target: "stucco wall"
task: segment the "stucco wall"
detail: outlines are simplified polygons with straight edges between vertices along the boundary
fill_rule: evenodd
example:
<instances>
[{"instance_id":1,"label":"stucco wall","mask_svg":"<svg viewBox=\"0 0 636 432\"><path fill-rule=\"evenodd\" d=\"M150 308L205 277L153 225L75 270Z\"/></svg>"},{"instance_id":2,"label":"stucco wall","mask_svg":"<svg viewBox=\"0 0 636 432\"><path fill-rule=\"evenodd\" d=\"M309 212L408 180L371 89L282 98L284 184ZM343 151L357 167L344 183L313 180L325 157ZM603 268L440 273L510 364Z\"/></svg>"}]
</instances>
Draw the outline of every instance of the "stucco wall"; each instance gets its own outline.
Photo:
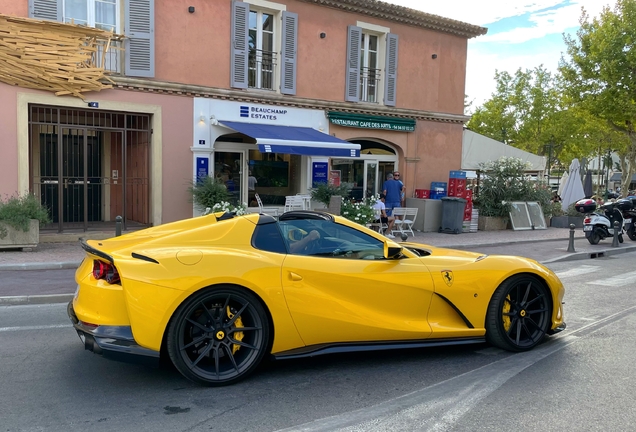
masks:
<instances>
[{"instance_id":1,"label":"stucco wall","mask_svg":"<svg viewBox=\"0 0 636 432\"><path fill-rule=\"evenodd\" d=\"M276 2L286 5L288 11L299 13L298 42L297 96L334 101L344 101L347 27L360 21L389 28L391 32L399 35L399 48L397 94L397 107L459 114L463 114L467 42L465 38L382 20L367 16L293 0L283 0ZM156 52L161 54L156 56L156 79L175 82L223 88L228 88L230 84L231 1L198 2L195 7L195 13L188 13L189 2L178 0L156 2ZM327 35L323 40L318 36L323 32ZM436 59L431 58L432 54L438 54Z\"/></svg>"},{"instance_id":2,"label":"stucco wall","mask_svg":"<svg viewBox=\"0 0 636 432\"><path fill-rule=\"evenodd\" d=\"M190 217L192 213L192 208L187 191L188 183L192 176L192 153L190 149L193 137L192 125L193 111L192 97L156 94L118 90L108 90L87 95L87 100L99 102L99 109L140 113L150 113L153 117L153 135L151 139L151 165L159 163L151 172L152 206L160 204L153 212L153 223L162 223ZM87 103L78 98L66 97L58 97L46 92L10 86L0 83L0 131L0 194L11 194L21 189L28 190L28 156L27 115L26 106L30 103L35 103L56 106L66 106L82 109L87 108ZM21 131L20 124L26 126ZM162 200L162 196L170 198Z\"/></svg>"}]
</instances>

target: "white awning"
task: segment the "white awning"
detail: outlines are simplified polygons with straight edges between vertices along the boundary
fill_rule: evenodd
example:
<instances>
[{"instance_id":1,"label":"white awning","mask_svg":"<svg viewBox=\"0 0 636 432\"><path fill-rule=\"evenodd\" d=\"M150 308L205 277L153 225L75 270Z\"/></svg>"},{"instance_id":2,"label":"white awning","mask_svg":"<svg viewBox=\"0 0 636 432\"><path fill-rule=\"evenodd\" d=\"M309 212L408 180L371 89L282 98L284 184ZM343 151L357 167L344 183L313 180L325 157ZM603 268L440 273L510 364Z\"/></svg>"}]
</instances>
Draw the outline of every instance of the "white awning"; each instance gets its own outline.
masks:
<instances>
[{"instance_id":1,"label":"white awning","mask_svg":"<svg viewBox=\"0 0 636 432\"><path fill-rule=\"evenodd\" d=\"M464 128L463 135L461 170L479 170L482 163L496 160L503 156L510 157L516 157L530 164L529 172L540 172L545 170L546 166L546 157L533 154L503 143Z\"/></svg>"}]
</instances>

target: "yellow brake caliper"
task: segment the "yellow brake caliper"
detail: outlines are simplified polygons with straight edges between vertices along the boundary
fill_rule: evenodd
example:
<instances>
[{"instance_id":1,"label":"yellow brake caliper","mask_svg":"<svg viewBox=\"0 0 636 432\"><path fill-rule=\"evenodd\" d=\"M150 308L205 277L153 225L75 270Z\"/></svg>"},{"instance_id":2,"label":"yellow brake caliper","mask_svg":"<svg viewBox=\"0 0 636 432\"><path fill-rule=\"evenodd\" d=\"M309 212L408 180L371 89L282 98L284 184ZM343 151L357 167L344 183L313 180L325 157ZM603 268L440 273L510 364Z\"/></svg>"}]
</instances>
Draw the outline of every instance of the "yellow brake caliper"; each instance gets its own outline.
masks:
<instances>
[{"instance_id":1,"label":"yellow brake caliper","mask_svg":"<svg viewBox=\"0 0 636 432\"><path fill-rule=\"evenodd\" d=\"M238 341L242 341L244 336L244 332L236 332L234 333L233 334L233 338ZM244 327L241 317L240 316L235 320L234 324L236 328L240 328ZM229 319L233 319L234 315L231 311L229 306L227 306L226 312ZM237 344L233 344L232 349L232 354L235 354L240 348L241 347Z\"/></svg>"},{"instance_id":2,"label":"yellow brake caliper","mask_svg":"<svg viewBox=\"0 0 636 432\"><path fill-rule=\"evenodd\" d=\"M510 299L510 295L508 295L504 303L502 311L502 316L504 329L507 331L510 329L511 324L511 320L510 316L504 315L508 313L509 313L511 308Z\"/></svg>"}]
</instances>

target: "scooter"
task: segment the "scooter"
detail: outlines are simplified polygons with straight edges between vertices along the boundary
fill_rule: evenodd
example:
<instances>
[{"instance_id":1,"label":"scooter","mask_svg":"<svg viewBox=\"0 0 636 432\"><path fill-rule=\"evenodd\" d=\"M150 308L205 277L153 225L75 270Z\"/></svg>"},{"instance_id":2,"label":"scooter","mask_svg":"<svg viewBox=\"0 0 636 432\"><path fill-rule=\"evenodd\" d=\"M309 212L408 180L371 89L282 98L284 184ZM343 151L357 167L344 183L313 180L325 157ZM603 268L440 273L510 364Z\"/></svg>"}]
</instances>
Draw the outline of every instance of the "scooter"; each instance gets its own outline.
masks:
<instances>
[{"instance_id":1,"label":"scooter","mask_svg":"<svg viewBox=\"0 0 636 432\"><path fill-rule=\"evenodd\" d=\"M617 201L618 207L621 211L624 219L624 229L629 238L633 241L636 241L636 210L635 206L636 202L636 196L631 196Z\"/></svg>"},{"instance_id":2,"label":"scooter","mask_svg":"<svg viewBox=\"0 0 636 432\"><path fill-rule=\"evenodd\" d=\"M577 202L575 205L576 210L585 214L583 229L585 236L591 245L597 245L599 241L609 237L613 237L614 233L614 222L618 221L619 230L618 235L619 242L623 244L623 232L624 218L616 203L609 202L600 206L604 213L594 213L597 207L595 202L590 199L585 199Z\"/></svg>"}]
</instances>

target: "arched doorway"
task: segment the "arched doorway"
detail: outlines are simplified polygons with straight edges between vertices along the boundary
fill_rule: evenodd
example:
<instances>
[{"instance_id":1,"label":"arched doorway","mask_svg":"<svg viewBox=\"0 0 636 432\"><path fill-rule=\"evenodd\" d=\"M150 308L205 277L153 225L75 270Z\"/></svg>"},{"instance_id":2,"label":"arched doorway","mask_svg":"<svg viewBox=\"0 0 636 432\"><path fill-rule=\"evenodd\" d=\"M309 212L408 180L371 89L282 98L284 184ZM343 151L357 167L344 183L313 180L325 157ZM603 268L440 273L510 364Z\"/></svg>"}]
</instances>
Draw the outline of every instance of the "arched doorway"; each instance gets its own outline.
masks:
<instances>
[{"instance_id":1,"label":"arched doorway","mask_svg":"<svg viewBox=\"0 0 636 432\"><path fill-rule=\"evenodd\" d=\"M380 193L383 182L386 178L386 174L390 173L399 168L398 165L398 156L396 150L391 146L387 144L372 140L362 139L353 139L347 141L361 145L360 158L333 158L331 161L331 169L341 171L341 181L351 183L354 185L350 196L358 200Z\"/></svg>"}]
</instances>

